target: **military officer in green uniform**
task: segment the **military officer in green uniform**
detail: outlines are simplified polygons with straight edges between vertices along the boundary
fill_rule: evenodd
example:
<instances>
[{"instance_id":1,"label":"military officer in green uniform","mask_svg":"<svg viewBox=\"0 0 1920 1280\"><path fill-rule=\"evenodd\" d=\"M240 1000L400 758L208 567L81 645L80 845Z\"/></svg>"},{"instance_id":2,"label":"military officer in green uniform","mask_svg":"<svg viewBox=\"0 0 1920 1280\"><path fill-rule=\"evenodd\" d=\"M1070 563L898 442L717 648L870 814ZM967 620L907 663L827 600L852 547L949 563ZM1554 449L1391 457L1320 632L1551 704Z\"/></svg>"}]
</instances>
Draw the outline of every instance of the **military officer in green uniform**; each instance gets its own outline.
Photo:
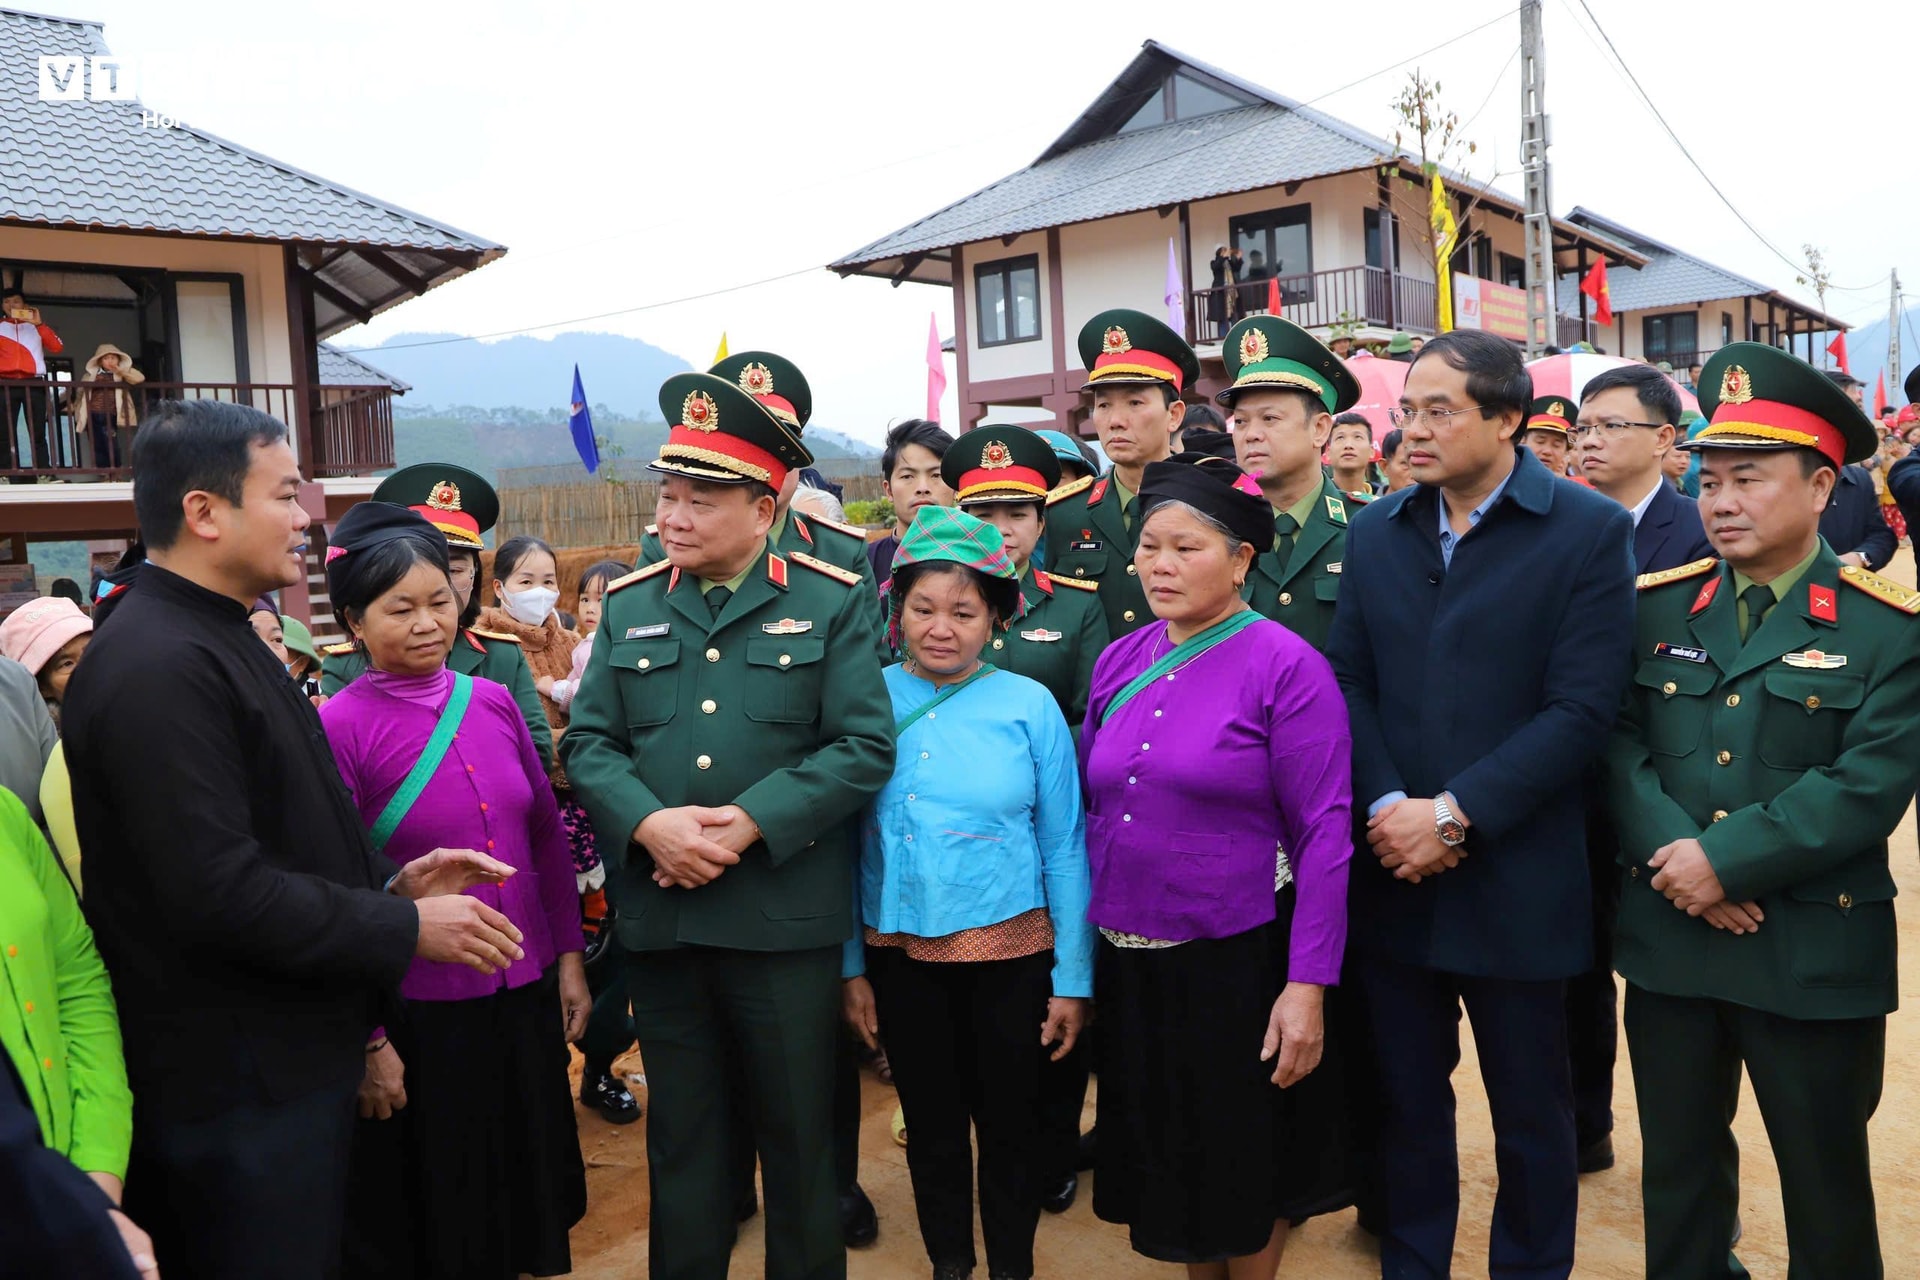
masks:
<instances>
[{"instance_id":1,"label":"military officer in green uniform","mask_svg":"<svg viewBox=\"0 0 1920 1280\"><path fill-rule=\"evenodd\" d=\"M1682 447L1701 454L1700 507L1709 539L1720 557L1641 577L1631 694L1610 739L1605 775L1624 868L1614 965L1627 981L1625 1024L1641 1117L1647 1275L1668 1280L1747 1275L1728 1250L1738 1199L1738 1151L1730 1128L1745 1068L1779 1168L1793 1276L1871 1280L1882 1275L1868 1153L1868 1124L1882 1092L1886 1015L1897 1006L1896 931L1887 841L1908 803L1920 746L1920 594L1839 561L1817 530L1839 468L1873 453L1876 433L1860 409L1822 373L1770 345L1732 343L1706 362L1699 390L1709 425Z\"/></svg>"},{"instance_id":2,"label":"military officer in green uniform","mask_svg":"<svg viewBox=\"0 0 1920 1280\"><path fill-rule=\"evenodd\" d=\"M1262 315L1241 319L1223 339L1222 354L1231 383L1215 397L1231 413L1236 462L1257 481L1276 516L1273 547L1258 555L1243 594L1257 612L1288 627L1318 650L1324 650L1337 602L1350 511L1371 498L1342 492L1322 468L1320 460L1333 426L1333 416L1357 403L1360 388L1342 360L1307 331L1281 317Z\"/></svg>"},{"instance_id":3,"label":"military officer in green uniform","mask_svg":"<svg viewBox=\"0 0 1920 1280\"><path fill-rule=\"evenodd\" d=\"M798 468L792 469L777 495L777 506L771 539L779 553L801 552L860 574L867 584L876 653L883 666L893 660L885 639L878 589L867 554L864 529L791 510L791 502L798 483ZM712 366L708 373L734 382L795 436L801 438L811 415L811 389L797 365L772 352L743 350ZM643 567L666 559L656 524L645 528L636 567Z\"/></svg>"},{"instance_id":4,"label":"military officer in green uniform","mask_svg":"<svg viewBox=\"0 0 1920 1280\"><path fill-rule=\"evenodd\" d=\"M943 459L942 476L962 509L996 527L1019 577L1024 610L1004 634L996 635L981 658L1042 683L1052 695L1076 736L1085 711L1093 665L1109 639L1105 617L1097 599L1097 583L1086 578L1054 578L1031 563L1035 546L1044 528L1046 495L1059 483L1060 463L1049 443L1022 426L984 425L961 436Z\"/></svg>"},{"instance_id":5,"label":"military officer in green uniform","mask_svg":"<svg viewBox=\"0 0 1920 1280\"><path fill-rule=\"evenodd\" d=\"M374 492L373 500L411 508L446 535L454 589L460 604L460 631L447 662L456 672L492 680L509 688L527 724L543 764L551 771L555 759L552 734L524 655L515 636L472 627L482 605L475 587L483 544L482 537L498 521L498 495L486 480L466 468L444 463L427 463L401 468L382 480ZM366 659L358 644L352 641L324 646L321 678L321 694L332 697L367 669Z\"/></svg>"},{"instance_id":6,"label":"military officer in green uniform","mask_svg":"<svg viewBox=\"0 0 1920 1280\"><path fill-rule=\"evenodd\" d=\"M1520 442L1554 475L1561 478L1570 478L1568 469L1571 452L1571 432L1579 414L1579 404L1570 397L1544 396L1534 398Z\"/></svg>"},{"instance_id":7,"label":"military officer in green uniform","mask_svg":"<svg viewBox=\"0 0 1920 1280\"><path fill-rule=\"evenodd\" d=\"M1113 467L1106 478L1088 478L1058 488L1048 497L1045 568L1055 580L1072 579L1096 582L1111 636L1118 639L1153 620L1133 562L1140 527L1136 497L1145 466L1170 456L1172 437L1184 420L1185 404L1180 395L1199 380L1199 364L1190 346L1166 324L1138 311L1115 309L1095 315L1080 331L1077 347L1089 377L1082 390L1091 393L1091 420Z\"/></svg>"},{"instance_id":8,"label":"military officer in green uniform","mask_svg":"<svg viewBox=\"0 0 1920 1280\"><path fill-rule=\"evenodd\" d=\"M563 763L612 857L607 885L618 911L617 937L629 956L629 988L637 1037L648 1068L652 1275L708 1279L726 1276L734 1225L727 1149L730 1061L738 1058L757 1132L767 1210L767 1276L781 1280L845 1276L831 1139L840 946L852 934L852 817L888 780L893 758L891 710L868 632L869 591L860 575L801 552L781 555L768 540L785 475L811 459L803 444L735 380L692 372L667 379L659 397L672 429L651 468L664 477L658 516L668 557L608 586L600 631L563 742Z\"/></svg>"}]
</instances>

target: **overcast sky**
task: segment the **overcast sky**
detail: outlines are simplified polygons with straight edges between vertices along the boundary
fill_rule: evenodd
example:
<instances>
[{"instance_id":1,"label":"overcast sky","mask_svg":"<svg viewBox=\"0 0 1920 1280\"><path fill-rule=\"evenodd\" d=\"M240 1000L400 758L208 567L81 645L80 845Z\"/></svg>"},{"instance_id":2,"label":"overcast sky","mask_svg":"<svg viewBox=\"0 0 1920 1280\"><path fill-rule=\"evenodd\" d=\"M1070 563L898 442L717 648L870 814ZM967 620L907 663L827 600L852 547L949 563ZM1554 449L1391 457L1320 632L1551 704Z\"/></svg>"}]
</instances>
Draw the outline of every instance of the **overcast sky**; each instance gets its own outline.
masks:
<instances>
[{"instance_id":1,"label":"overcast sky","mask_svg":"<svg viewBox=\"0 0 1920 1280\"><path fill-rule=\"evenodd\" d=\"M1360 5L1034 4L512 3L416 4L73 0L70 15L103 20L111 49L147 63L146 102L269 155L508 246L507 258L336 339L359 346L405 331L497 332L659 303L798 271L795 279L574 326L637 336L704 366L724 329L734 348L774 347L809 371L818 423L877 442L888 421L924 410L927 317L949 334L952 301L946 288L835 278L823 264L1029 163L1152 38L1388 137L1404 67L1340 88L1497 17L1493 25L1420 60L1480 147L1472 169L1518 194L1518 11L1493 0L1441 6L1386 0ZM1828 309L1858 324L1885 314L1890 266L1920 295L1920 246L1910 231L1920 180L1904 153L1877 161L1870 138L1910 132L1912 99L1898 72L1915 30L1908 4L1836 0L1781 21L1736 19L1725 5L1651 0L1586 0L1675 131L1739 210L1791 258L1809 241L1825 249L1836 286ZM1716 263L1794 293L1794 274L1719 202L1606 59L1576 0L1546 0L1547 84L1555 213L1583 204Z\"/></svg>"}]
</instances>

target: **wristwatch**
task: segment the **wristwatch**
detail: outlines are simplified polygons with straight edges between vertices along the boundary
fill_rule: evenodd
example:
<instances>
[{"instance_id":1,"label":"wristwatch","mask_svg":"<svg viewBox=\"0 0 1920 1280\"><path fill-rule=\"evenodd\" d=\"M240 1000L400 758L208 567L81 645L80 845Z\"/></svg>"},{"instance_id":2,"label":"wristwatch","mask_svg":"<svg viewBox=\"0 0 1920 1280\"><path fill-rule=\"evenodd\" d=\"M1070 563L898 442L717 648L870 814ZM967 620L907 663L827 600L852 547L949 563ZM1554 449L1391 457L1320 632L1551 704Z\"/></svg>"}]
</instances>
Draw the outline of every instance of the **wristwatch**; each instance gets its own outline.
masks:
<instances>
[{"instance_id":1,"label":"wristwatch","mask_svg":"<svg viewBox=\"0 0 1920 1280\"><path fill-rule=\"evenodd\" d=\"M1449 847L1458 847L1463 844L1466 837L1466 829L1453 812L1444 795L1434 799L1435 821L1435 833L1442 843Z\"/></svg>"}]
</instances>

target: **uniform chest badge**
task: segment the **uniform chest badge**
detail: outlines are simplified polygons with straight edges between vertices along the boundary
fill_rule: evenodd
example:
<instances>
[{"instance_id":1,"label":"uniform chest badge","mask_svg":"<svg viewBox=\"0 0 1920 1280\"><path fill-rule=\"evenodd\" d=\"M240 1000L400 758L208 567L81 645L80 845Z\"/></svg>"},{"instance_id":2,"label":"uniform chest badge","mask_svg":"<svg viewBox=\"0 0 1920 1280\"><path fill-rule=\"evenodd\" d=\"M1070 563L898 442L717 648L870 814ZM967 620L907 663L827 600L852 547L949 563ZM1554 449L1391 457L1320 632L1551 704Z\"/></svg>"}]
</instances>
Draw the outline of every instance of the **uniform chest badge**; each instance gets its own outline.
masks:
<instances>
[{"instance_id":1,"label":"uniform chest badge","mask_svg":"<svg viewBox=\"0 0 1920 1280\"><path fill-rule=\"evenodd\" d=\"M1024 640L1045 643L1058 641L1063 639L1063 633L1044 629L1022 630L1019 636Z\"/></svg>"},{"instance_id":2,"label":"uniform chest badge","mask_svg":"<svg viewBox=\"0 0 1920 1280\"><path fill-rule=\"evenodd\" d=\"M1703 648L1661 642L1656 644L1655 651L1656 656L1668 657L1699 664L1708 662L1708 654Z\"/></svg>"},{"instance_id":3,"label":"uniform chest badge","mask_svg":"<svg viewBox=\"0 0 1920 1280\"><path fill-rule=\"evenodd\" d=\"M1326 565L1324 570L1329 574L1338 575L1342 573L1343 569L1343 562L1334 562Z\"/></svg>"},{"instance_id":4,"label":"uniform chest badge","mask_svg":"<svg viewBox=\"0 0 1920 1280\"><path fill-rule=\"evenodd\" d=\"M660 623L633 627L626 629L624 638L630 640L656 637L666 635L670 629L670 623Z\"/></svg>"},{"instance_id":5,"label":"uniform chest badge","mask_svg":"<svg viewBox=\"0 0 1920 1280\"><path fill-rule=\"evenodd\" d=\"M1104 545L1104 541L1087 539L1070 542L1070 550L1076 552L1096 552L1102 549Z\"/></svg>"},{"instance_id":6,"label":"uniform chest badge","mask_svg":"<svg viewBox=\"0 0 1920 1280\"><path fill-rule=\"evenodd\" d=\"M1785 654L1781 660L1789 666L1804 669L1823 670L1832 670L1847 666L1848 658L1844 655L1827 653L1823 651L1810 649L1802 652Z\"/></svg>"},{"instance_id":7,"label":"uniform chest badge","mask_svg":"<svg viewBox=\"0 0 1920 1280\"><path fill-rule=\"evenodd\" d=\"M811 631L813 624L812 620L799 620L785 618L775 622L762 624L761 630L768 635L796 635Z\"/></svg>"}]
</instances>

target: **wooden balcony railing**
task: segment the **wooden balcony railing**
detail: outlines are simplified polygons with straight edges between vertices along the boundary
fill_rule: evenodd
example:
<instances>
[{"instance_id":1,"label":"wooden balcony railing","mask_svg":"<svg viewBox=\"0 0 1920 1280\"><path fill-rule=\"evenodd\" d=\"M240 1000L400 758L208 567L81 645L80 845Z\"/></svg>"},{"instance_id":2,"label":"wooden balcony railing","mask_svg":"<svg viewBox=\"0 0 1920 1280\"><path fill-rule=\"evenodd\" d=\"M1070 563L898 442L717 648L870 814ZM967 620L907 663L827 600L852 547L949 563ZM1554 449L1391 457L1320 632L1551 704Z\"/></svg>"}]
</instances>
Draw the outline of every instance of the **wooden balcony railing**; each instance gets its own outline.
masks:
<instances>
[{"instance_id":1,"label":"wooden balcony railing","mask_svg":"<svg viewBox=\"0 0 1920 1280\"><path fill-rule=\"evenodd\" d=\"M104 441L97 441L86 410L90 386L64 380L0 380L0 476L16 481L41 477L71 480L129 479L131 461L125 454L133 432L109 430ZM316 457L302 461L313 477L369 474L394 466L391 394L386 387L322 388L314 408L317 426ZM136 421L164 400L211 399L250 405L290 425L294 424L297 389L291 384L150 381L119 387L130 398Z\"/></svg>"},{"instance_id":2,"label":"wooden balcony railing","mask_svg":"<svg viewBox=\"0 0 1920 1280\"><path fill-rule=\"evenodd\" d=\"M1283 317L1306 328L1319 328L1346 321L1427 334L1435 332L1436 305L1434 284L1376 267L1359 266L1277 277ZM1199 343L1219 342L1229 327L1243 315L1266 313L1270 290L1268 280L1262 279L1222 287L1193 290L1190 297L1190 331Z\"/></svg>"}]
</instances>

